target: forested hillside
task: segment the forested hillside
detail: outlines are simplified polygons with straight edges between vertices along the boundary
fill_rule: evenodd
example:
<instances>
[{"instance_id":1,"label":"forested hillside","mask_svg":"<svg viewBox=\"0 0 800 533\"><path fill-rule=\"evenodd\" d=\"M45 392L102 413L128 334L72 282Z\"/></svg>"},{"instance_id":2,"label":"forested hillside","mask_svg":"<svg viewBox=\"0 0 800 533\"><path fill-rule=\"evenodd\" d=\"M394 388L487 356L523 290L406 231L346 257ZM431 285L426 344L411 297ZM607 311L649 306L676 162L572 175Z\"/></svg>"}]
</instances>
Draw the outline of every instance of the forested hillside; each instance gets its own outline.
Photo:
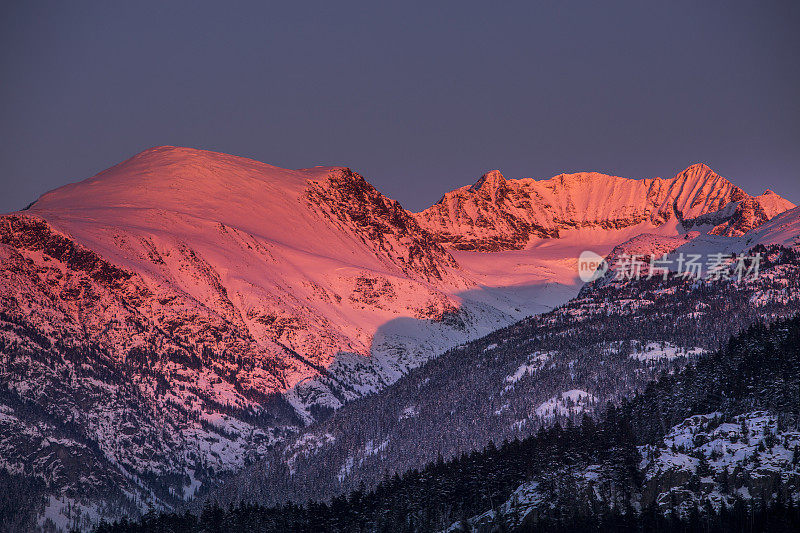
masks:
<instances>
[{"instance_id":1,"label":"forested hillside","mask_svg":"<svg viewBox=\"0 0 800 533\"><path fill-rule=\"evenodd\" d=\"M373 491L358 490L327 502L271 507L248 505L225 509L208 504L199 517L191 514L150 514L138 523L102 524L97 533L159 531L533 531L652 530L657 527L689 531L791 531L798 526L800 485L800 316L768 325L758 324L732 339L725 348L696 361L674 375L665 375L618 408L609 404L596 419L586 415L579 427L557 424L526 439L489 445L486 449L384 479Z\"/></svg>"}]
</instances>

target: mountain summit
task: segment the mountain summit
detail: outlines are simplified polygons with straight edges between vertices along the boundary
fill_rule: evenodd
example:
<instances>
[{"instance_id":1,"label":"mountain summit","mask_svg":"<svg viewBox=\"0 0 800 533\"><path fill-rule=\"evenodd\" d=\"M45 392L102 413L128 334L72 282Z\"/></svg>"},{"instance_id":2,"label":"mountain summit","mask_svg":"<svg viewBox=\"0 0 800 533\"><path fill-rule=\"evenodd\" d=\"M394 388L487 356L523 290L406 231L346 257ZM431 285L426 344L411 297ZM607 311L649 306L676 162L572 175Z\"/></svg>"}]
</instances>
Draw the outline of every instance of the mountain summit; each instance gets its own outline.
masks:
<instances>
[{"instance_id":1,"label":"mountain summit","mask_svg":"<svg viewBox=\"0 0 800 533\"><path fill-rule=\"evenodd\" d=\"M497 171L488 172L473 186L461 188L446 194L437 204L415 215L421 226L435 235L438 241L458 250L487 251L523 249L537 239L559 238L572 231L593 228L603 230L627 230L632 235L648 232L678 233L700 228L718 235L738 236L792 207L792 203L773 193L752 197L703 164L694 164L671 179L630 179L591 172L559 175L546 180L525 179L507 180Z\"/></svg>"}]
</instances>

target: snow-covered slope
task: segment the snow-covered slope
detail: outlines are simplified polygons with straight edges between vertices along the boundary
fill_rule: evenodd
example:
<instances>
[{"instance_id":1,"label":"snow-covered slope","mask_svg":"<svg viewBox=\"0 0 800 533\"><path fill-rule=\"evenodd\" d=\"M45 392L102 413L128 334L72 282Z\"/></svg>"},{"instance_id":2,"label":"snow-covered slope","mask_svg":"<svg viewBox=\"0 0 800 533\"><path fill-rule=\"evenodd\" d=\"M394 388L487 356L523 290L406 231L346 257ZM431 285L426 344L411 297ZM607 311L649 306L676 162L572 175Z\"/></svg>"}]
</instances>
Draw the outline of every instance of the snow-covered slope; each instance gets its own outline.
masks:
<instances>
[{"instance_id":1,"label":"snow-covered slope","mask_svg":"<svg viewBox=\"0 0 800 533\"><path fill-rule=\"evenodd\" d=\"M457 295L479 289L448 252L430 238L397 202L385 198L362 178L345 167L290 171L238 157L183 148L159 147L140 154L92 178L47 193L25 212L8 215L3 221L3 242L36 263L57 259L42 243L56 238L87 250L125 273L125 286L137 285L137 301L122 301L165 331L178 333L199 356L205 349L251 360L261 371L233 367L243 388L265 393L285 392L304 418L310 405L340 406L342 401L376 390L434 353L465 337L485 333L536 310L536 303L524 310L496 295L478 296L474 306ZM114 315L101 312L90 315L71 314L90 336L121 360L141 341L124 327L115 327ZM245 402L235 391L230 396L210 390L220 403ZM448 327L442 319L452 315L459 328ZM396 358L399 350L410 356Z\"/></svg>"},{"instance_id":2,"label":"snow-covered slope","mask_svg":"<svg viewBox=\"0 0 800 533\"><path fill-rule=\"evenodd\" d=\"M800 208L794 208L780 214L769 221L760 226L755 228L743 236L744 245L747 246L776 244L788 247L800 248Z\"/></svg>"},{"instance_id":3,"label":"snow-covered slope","mask_svg":"<svg viewBox=\"0 0 800 533\"><path fill-rule=\"evenodd\" d=\"M627 236L616 241L621 242L640 233L676 234L699 228L721 235L740 235L795 205L770 191L754 198L703 164L695 164L671 179L660 178L636 180L590 172L560 175L547 180L522 179L506 180L498 170L489 172L473 185L447 193L437 204L416 215L421 225L432 232L440 241L462 250L494 251L525 248L536 238L562 237L565 231L586 228L600 228L606 230L624 230Z\"/></svg>"},{"instance_id":4,"label":"snow-covered slope","mask_svg":"<svg viewBox=\"0 0 800 533\"><path fill-rule=\"evenodd\" d=\"M24 438L0 438L0 467L16 472L28 457L39 457L35 474L50 480L48 516L55 521L67 509L84 509L77 520L149 507L167 507L192 496L219 473L234 470L262 456L273 445L346 402L383 389L415 367L453 347L560 304L577 294L576 258L587 245L601 254L647 229L672 240L683 230L673 212L684 222L727 209L713 231L732 234L787 205L777 194L764 195L750 220L737 215L749 197L739 198L736 188L701 166L674 180L627 180L591 174L507 183L498 173L488 175L473 189L460 189L423 214L412 215L346 167L286 170L244 158L185 148L158 146L88 179L47 193L27 209L0 218L0 435L21 434ZM107 485L120 489L108 497Z\"/></svg>"},{"instance_id":5,"label":"snow-covered slope","mask_svg":"<svg viewBox=\"0 0 800 533\"><path fill-rule=\"evenodd\" d=\"M800 479L800 470L795 455L800 448L800 432L785 429L785 424L774 415L763 411L754 411L726 418L721 412L691 416L671 429L658 445L640 446L638 450L642 459L639 466L644 478L633 503L640 510L652 506L665 513L672 512L685 516L695 509L709 504L718 512L723 505L730 509L739 498L746 501L787 491L782 497L793 499L797 497L797 484ZM593 464L578 468L565 468L559 472L559 483L548 483L537 479L521 484L499 508L453 524L447 531L484 532L502 528L514 530L539 513L552 511L560 500L577 496L584 501L613 501L615 487L607 465Z\"/></svg>"},{"instance_id":6,"label":"snow-covered slope","mask_svg":"<svg viewBox=\"0 0 800 533\"><path fill-rule=\"evenodd\" d=\"M763 224L752 229L740 236L736 237L706 234L689 233L683 243L679 238L666 241L662 239L659 246L654 246L653 254L658 255L668 253L667 260L672 266L677 264L679 255L698 255L705 259L721 253L725 256L747 254L754 248L760 246L769 247L774 245L795 249L800 249L800 208L793 208L778 215ZM645 253L632 242L621 244L615 251L631 254L640 253L642 257L646 257L649 252Z\"/></svg>"}]
</instances>

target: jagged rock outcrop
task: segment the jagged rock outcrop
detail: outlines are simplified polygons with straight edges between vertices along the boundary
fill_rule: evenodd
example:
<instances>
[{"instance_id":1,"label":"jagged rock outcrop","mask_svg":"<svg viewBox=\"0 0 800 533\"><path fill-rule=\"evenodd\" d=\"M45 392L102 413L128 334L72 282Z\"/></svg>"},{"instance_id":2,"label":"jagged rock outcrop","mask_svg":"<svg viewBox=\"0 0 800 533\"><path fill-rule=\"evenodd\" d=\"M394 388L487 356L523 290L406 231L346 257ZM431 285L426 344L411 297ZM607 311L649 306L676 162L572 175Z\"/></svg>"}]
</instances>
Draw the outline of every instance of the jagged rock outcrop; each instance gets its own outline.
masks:
<instances>
[{"instance_id":1,"label":"jagged rock outcrop","mask_svg":"<svg viewBox=\"0 0 800 533\"><path fill-rule=\"evenodd\" d=\"M653 232L656 228L670 229L675 233L701 228L718 235L737 236L763 223L794 205L770 191L754 198L703 164L695 164L671 179L649 179L635 180L591 172L560 175L547 180L521 179L508 181L496 170L486 174L473 185L447 193L438 203L415 215L421 225L435 235L440 242L459 250L492 251L525 248L534 238L558 238L571 230L583 228L617 229L630 228L638 233Z\"/></svg>"}]
</instances>

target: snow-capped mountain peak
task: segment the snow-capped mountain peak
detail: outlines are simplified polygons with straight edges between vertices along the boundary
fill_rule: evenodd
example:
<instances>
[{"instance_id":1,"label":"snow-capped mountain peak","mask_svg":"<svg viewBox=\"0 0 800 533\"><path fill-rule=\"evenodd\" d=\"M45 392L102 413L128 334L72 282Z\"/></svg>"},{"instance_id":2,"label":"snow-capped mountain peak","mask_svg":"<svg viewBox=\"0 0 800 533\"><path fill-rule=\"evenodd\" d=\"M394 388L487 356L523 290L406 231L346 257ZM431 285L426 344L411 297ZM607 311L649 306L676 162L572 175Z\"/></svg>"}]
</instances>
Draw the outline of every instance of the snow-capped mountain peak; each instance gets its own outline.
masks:
<instances>
[{"instance_id":1,"label":"snow-capped mountain peak","mask_svg":"<svg viewBox=\"0 0 800 533\"><path fill-rule=\"evenodd\" d=\"M480 177L470 188L471 191L485 190L490 191L494 191L506 185L507 181L499 170L491 170Z\"/></svg>"},{"instance_id":2,"label":"snow-capped mountain peak","mask_svg":"<svg viewBox=\"0 0 800 533\"><path fill-rule=\"evenodd\" d=\"M476 251L519 250L530 246L540 239L558 238L576 230L592 229L628 231L617 243L641 233L675 234L698 229L723 235L740 235L794 205L774 193L752 197L704 164L699 163L691 166L671 179L630 179L593 172L562 174L542 181L530 178L506 180L497 170L486 174L473 186L460 188L446 194L438 203L416 215L419 222L441 242L454 249Z\"/></svg>"}]
</instances>

